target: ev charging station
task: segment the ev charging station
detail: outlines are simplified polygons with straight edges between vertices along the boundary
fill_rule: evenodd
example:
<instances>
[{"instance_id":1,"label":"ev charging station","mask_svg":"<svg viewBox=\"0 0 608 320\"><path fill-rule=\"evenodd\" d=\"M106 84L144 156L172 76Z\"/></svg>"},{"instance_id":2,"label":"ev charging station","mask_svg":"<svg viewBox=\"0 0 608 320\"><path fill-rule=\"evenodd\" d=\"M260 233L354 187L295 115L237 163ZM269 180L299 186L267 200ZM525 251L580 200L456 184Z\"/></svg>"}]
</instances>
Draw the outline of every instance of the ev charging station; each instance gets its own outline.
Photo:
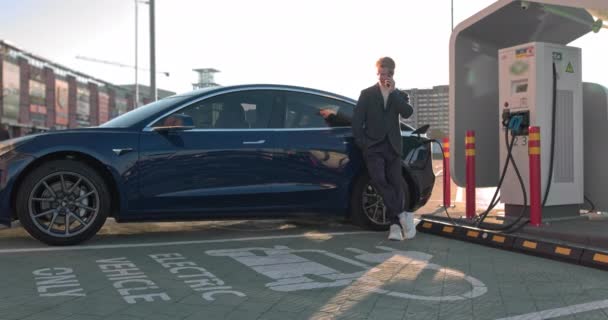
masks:
<instances>
[{"instance_id":1,"label":"ev charging station","mask_svg":"<svg viewBox=\"0 0 608 320\"><path fill-rule=\"evenodd\" d=\"M608 176L606 140L608 136L608 88L598 84L583 82L584 48L577 48L568 44L582 36L608 28L602 20L608 20L608 0L499 0L456 26L450 38L450 89L449 110L450 114L449 159L452 180L461 187L496 187L505 206L505 220L497 219L495 224L483 222L489 211L498 202L493 199L489 209L480 213L467 205L467 220L440 217L435 213L423 215L417 227L419 231L506 249L544 256L608 270L608 252L595 249L540 240L524 232L514 232L524 226L531 211L542 212L543 219L554 218L567 221L578 216L586 198L592 199L597 210L608 211ZM593 67L608 70L607 63ZM530 207L532 193L535 205ZM468 180L476 183L466 186ZM531 222L537 227L541 222Z\"/></svg>"},{"instance_id":2,"label":"ev charging station","mask_svg":"<svg viewBox=\"0 0 608 320\"><path fill-rule=\"evenodd\" d=\"M542 42L535 42L498 50L499 64L499 140L506 135L504 140L499 142L500 169L507 165L509 136L515 136L511 153L512 158L517 164L525 186L526 194L530 195L529 185L528 146L528 126L540 126L541 164L541 195L545 195L548 188L546 206L552 207L548 214L557 215L579 212L578 205L584 203L583 186L583 111L581 64L581 49ZM506 215L515 215L526 204L513 165L507 167L506 175L501 187L501 199L505 204ZM551 167L554 174L549 174Z\"/></svg>"},{"instance_id":3,"label":"ev charging station","mask_svg":"<svg viewBox=\"0 0 608 320\"><path fill-rule=\"evenodd\" d=\"M599 210L608 210L608 197L603 196L608 187L608 170L590 171L602 168L608 153L602 147L608 134L608 89L596 84L583 83L581 49L567 46L571 42L586 34L601 31L603 22L589 13L608 9L608 0L538 0L532 1L500 0L460 24L452 32L450 47L450 115L451 171L453 179L458 186L465 186L465 132L475 130L476 158L476 187L497 187L508 158L508 145L513 138L512 159L501 185L500 200L504 202L506 216L517 215L522 207L530 203L524 199L520 181L512 165L516 163L528 196L528 126L538 126L541 130L541 195L544 201L543 217L577 216L585 195L592 199ZM592 126L584 122L591 117L596 121Z\"/></svg>"}]
</instances>

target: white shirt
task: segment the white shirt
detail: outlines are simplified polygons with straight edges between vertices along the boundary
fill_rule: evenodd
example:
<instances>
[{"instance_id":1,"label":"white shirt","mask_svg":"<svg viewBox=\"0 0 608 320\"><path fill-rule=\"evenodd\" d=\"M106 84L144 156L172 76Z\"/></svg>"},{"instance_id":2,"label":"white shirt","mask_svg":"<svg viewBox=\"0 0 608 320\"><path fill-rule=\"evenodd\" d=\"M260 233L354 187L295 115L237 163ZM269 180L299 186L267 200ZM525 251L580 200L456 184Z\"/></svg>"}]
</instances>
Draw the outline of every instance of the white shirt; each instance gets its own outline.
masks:
<instances>
[{"instance_id":1,"label":"white shirt","mask_svg":"<svg viewBox=\"0 0 608 320\"><path fill-rule=\"evenodd\" d=\"M384 100L384 109L388 108L387 107L387 103L388 97L390 93L390 89L385 86L381 83L379 82L380 89Z\"/></svg>"}]
</instances>

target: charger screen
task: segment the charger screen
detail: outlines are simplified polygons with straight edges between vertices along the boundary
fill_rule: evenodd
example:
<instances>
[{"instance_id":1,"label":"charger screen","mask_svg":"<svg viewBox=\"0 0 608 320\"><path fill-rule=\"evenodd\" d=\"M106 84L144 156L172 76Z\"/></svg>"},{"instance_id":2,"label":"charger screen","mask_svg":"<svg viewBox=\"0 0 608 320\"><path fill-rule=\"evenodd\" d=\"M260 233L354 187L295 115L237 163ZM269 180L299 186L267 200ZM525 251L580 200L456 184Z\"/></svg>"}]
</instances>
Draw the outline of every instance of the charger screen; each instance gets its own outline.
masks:
<instances>
[{"instance_id":1,"label":"charger screen","mask_svg":"<svg viewBox=\"0 0 608 320\"><path fill-rule=\"evenodd\" d=\"M519 80L520 81L516 81L512 82L512 92L516 94L519 93L526 93L528 89L528 82Z\"/></svg>"},{"instance_id":2,"label":"charger screen","mask_svg":"<svg viewBox=\"0 0 608 320\"><path fill-rule=\"evenodd\" d=\"M516 86L516 93L518 93L527 92L528 84L523 84Z\"/></svg>"}]
</instances>

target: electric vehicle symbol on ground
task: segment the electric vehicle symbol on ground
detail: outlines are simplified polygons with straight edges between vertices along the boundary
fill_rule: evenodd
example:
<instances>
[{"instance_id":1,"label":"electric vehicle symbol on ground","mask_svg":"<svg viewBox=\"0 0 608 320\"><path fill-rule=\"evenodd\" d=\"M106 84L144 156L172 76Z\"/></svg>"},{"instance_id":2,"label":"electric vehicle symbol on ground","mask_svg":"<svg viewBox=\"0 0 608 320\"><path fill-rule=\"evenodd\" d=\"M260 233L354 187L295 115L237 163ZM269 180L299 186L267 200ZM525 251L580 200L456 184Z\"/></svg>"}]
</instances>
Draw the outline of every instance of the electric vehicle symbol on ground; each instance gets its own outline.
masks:
<instances>
[{"instance_id":1,"label":"electric vehicle symbol on ground","mask_svg":"<svg viewBox=\"0 0 608 320\"><path fill-rule=\"evenodd\" d=\"M388 247L376 246L382 252L372 253L356 248L346 248L351 252L356 253L355 260L325 250L309 249L292 249L286 246L275 246L271 248L265 247L255 247L205 251L208 255L222 257L230 257L259 273L273 280L265 285L273 291L288 292L333 287L341 287L355 285L368 292L386 295L399 298L432 301L457 301L479 297L487 292L487 287L480 280L453 269L443 267L428 261L433 257L426 253L414 251L401 251ZM387 276L391 279L391 273L397 274L402 270L413 268L431 270L441 273L447 277L461 279L470 285L470 290L459 294L435 296L427 296L383 289ZM359 268L360 271L345 273L305 257L312 254L319 254Z\"/></svg>"}]
</instances>

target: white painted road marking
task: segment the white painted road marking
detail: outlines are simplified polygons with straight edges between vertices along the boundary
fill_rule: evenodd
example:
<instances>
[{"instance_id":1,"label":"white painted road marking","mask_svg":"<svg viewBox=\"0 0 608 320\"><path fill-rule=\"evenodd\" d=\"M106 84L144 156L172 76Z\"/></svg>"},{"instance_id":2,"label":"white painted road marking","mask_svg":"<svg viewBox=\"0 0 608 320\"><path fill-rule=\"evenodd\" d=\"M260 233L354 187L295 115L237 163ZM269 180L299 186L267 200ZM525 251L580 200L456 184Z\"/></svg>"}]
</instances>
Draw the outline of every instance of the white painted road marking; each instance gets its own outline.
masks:
<instances>
[{"instance_id":1,"label":"white painted road marking","mask_svg":"<svg viewBox=\"0 0 608 320\"><path fill-rule=\"evenodd\" d=\"M81 296L86 296L76 276L71 268L56 267L54 268L46 268L33 271L35 277L38 294L42 297L76 296L83 297ZM67 288L70 287L72 288L62 291L58 291L59 288Z\"/></svg>"},{"instance_id":2,"label":"white painted road marking","mask_svg":"<svg viewBox=\"0 0 608 320\"><path fill-rule=\"evenodd\" d=\"M210 301L216 300L213 296L217 294L228 294L240 297L246 297L246 295L239 291L232 290L232 286L225 286L225 282L220 279L210 272L203 268L198 266L195 262L189 261L182 261L187 259L179 253L169 253L165 254L153 254L149 256L172 274L177 275L178 278L197 278L195 279L185 280L184 283L189 286L192 290L206 292L202 294L203 299ZM196 272L186 272L186 274L179 274L184 270L193 270ZM170 261L172 260L181 260L179 261Z\"/></svg>"},{"instance_id":3,"label":"white painted road marking","mask_svg":"<svg viewBox=\"0 0 608 320\"><path fill-rule=\"evenodd\" d=\"M96 261L103 273L105 273L108 279L113 282L113 286L128 304L135 304L141 300L148 302L153 302L159 299L166 301L172 300L166 292L158 292L159 287L142 272L135 264L131 262L125 257L119 257L121 258L104 259ZM135 287L131 286L126 286L127 283L134 283L140 286ZM133 291L141 294L132 294Z\"/></svg>"},{"instance_id":4,"label":"white painted road marking","mask_svg":"<svg viewBox=\"0 0 608 320\"><path fill-rule=\"evenodd\" d=\"M380 264L375 267L323 250L307 249L291 249L285 246L276 246L272 248L256 247L216 250L209 250L204 253L213 256L224 256L232 258L259 273L275 281L266 284L267 288L275 291L286 292L323 288L348 286L355 282L366 282L372 284L378 284L378 280L373 278L373 274L382 270L384 264L388 261L404 266L417 264L422 269L436 270L440 274L462 279L470 283L472 290L459 295L441 296L424 296L375 288L373 292L406 299L433 301L457 301L479 297L487 292L487 287L482 282L459 271L442 267L436 264L428 263L432 256L425 253L413 251L402 251L387 247L376 247L384 251L380 253L370 253L357 248L347 248L350 252L360 253L355 258L369 263ZM362 272L344 273L322 264L297 255L297 253L317 253L362 268ZM315 278L323 278L328 281L315 281Z\"/></svg>"},{"instance_id":5,"label":"white painted road marking","mask_svg":"<svg viewBox=\"0 0 608 320\"><path fill-rule=\"evenodd\" d=\"M550 319L569 315L573 315L579 313L608 308L608 300L601 300L598 301L574 305L566 307L552 309L526 314L517 316L502 318L497 320L539 320Z\"/></svg>"},{"instance_id":6,"label":"white painted road marking","mask_svg":"<svg viewBox=\"0 0 608 320\"><path fill-rule=\"evenodd\" d=\"M357 231L355 232L318 233L308 233L295 235L273 236L252 237L229 239L202 240L190 241L162 242L151 242L131 244L100 245L60 247L40 247L32 248L10 249L0 249L0 254L20 253L43 252L70 251L87 250L103 250L108 249L131 248L166 246L178 246L202 244L237 242L244 242L262 240L291 239L296 238L325 238L329 236L360 235L358 234L378 234L378 232L368 231Z\"/></svg>"}]
</instances>

